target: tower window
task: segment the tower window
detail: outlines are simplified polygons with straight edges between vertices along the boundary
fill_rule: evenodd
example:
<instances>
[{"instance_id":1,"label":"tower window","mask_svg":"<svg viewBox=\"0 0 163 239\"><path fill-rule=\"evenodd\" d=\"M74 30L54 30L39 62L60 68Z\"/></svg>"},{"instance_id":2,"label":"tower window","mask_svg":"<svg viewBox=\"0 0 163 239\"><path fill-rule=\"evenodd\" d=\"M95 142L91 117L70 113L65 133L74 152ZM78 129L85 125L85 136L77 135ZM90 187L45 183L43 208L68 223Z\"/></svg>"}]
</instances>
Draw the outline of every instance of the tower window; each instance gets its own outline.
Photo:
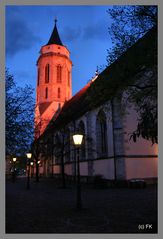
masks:
<instances>
[{"instance_id":1,"label":"tower window","mask_svg":"<svg viewBox=\"0 0 163 239\"><path fill-rule=\"evenodd\" d=\"M40 74L40 69L38 69L37 82L38 87L39 86Z\"/></svg>"},{"instance_id":2,"label":"tower window","mask_svg":"<svg viewBox=\"0 0 163 239\"><path fill-rule=\"evenodd\" d=\"M47 100L48 96L48 88L46 86L45 91L45 97Z\"/></svg>"},{"instance_id":3,"label":"tower window","mask_svg":"<svg viewBox=\"0 0 163 239\"><path fill-rule=\"evenodd\" d=\"M68 70L68 86L70 86L70 72Z\"/></svg>"},{"instance_id":4,"label":"tower window","mask_svg":"<svg viewBox=\"0 0 163 239\"><path fill-rule=\"evenodd\" d=\"M45 83L49 83L49 77L50 67L48 63L45 68Z\"/></svg>"},{"instance_id":5,"label":"tower window","mask_svg":"<svg viewBox=\"0 0 163 239\"><path fill-rule=\"evenodd\" d=\"M59 87L58 89L58 98L62 97L61 96L61 91Z\"/></svg>"},{"instance_id":6,"label":"tower window","mask_svg":"<svg viewBox=\"0 0 163 239\"><path fill-rule=\"evenodd\" d=\"M57 67L57 83L61 83L62 81L62 68L59 64Z\"/></svg>"}]
</instances>

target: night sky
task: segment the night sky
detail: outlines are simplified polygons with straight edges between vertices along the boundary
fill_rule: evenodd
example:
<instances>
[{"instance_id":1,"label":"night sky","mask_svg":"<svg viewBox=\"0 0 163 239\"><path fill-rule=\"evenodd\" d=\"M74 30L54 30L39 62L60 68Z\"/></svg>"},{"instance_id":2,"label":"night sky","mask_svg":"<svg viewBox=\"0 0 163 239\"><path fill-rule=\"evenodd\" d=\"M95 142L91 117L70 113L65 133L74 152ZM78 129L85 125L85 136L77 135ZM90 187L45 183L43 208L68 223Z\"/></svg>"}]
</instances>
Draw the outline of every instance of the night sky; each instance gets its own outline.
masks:
<instances>
[{"instance_id":1,"label":"night sky","mask_svg":"<svg viewBox=\"0 0 163 239\"><path fill-rule=\"evenodd\" d=\"M41 47L47 43L53 30L55 16L58 19L57 24L58 31L62 42L70 51L70 58L73 62L72 75L72 87L73 95L78 91L94 76L97 66L106 65L107 48L108 50L111 46L111 40L108 31L111 21L107 12L107 9L112 6L6 6L6 66L11 74L13 74L16 82L22 86L29 83L34 89L36 86L36 77L37 71L36 62L39 56L39 51Z\"/></svg>"}]
</instances>

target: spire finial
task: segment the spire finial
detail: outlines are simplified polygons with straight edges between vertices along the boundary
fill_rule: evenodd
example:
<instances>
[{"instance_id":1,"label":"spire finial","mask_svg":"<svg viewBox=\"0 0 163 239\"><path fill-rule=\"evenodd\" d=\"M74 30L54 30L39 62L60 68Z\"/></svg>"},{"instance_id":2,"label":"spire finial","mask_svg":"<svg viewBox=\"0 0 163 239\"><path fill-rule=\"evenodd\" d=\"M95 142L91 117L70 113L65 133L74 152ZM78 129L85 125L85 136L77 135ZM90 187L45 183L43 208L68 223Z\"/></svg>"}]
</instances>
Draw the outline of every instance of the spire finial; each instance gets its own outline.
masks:
<instances>
[{"instance_id":1,"label":"spire finial","mask_svg":"<svg viewBox=\"0 0 163 239\"><path fill-rule=\"evenodd\" d=\"M57 17L55 17L55 21L54 19L55 22L55 26L57 22Z\"/></svg>"}]
</instances>

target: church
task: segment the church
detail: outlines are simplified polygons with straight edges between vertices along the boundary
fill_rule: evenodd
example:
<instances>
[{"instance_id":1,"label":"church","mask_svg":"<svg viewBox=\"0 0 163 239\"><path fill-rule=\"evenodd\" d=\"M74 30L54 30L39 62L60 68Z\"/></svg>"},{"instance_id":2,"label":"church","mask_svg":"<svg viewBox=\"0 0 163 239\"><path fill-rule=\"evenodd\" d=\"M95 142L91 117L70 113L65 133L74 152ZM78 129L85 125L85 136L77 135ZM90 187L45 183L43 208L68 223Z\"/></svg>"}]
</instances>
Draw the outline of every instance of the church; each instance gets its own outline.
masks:
<instances>
[{"instance_id":1,"label":"church","mask_svg":"<svg viewBox=\"0 0 163 239\"><path fill-rule=\"evenodd\" d=\"M44 176L59 175L64 172L67 177L75 176L77 171L76 167L76 149L73 142L72 137L75 133L80 132L83 136L83 141L79 153L81 177L91 177L99 175L108 180L121 180L142 179L151 182L157 180L158 154L158 144L152 144L149 140L139 137L135 143L131 138L131 134L136 129L138 115L133 105L127 102L127 90L119 90L116 84L123 84L129 78L144 81L151 77L157 78L153 64L147 65L147 58L153 59L156 51L157 53L157 33L153 29L141 38L120 57L113 63L100 73L97 71L92 79L78 92L72 97L72 62L70 58L70 52L62 42L58 32L56 21L55 22L54 28L47 44L41 47L40 55L37 61L37 82L36 97L35 120L35 141L39 143L39 174ZM135 71L139 66L140 72Z\"/></svg>"}]
</instances>

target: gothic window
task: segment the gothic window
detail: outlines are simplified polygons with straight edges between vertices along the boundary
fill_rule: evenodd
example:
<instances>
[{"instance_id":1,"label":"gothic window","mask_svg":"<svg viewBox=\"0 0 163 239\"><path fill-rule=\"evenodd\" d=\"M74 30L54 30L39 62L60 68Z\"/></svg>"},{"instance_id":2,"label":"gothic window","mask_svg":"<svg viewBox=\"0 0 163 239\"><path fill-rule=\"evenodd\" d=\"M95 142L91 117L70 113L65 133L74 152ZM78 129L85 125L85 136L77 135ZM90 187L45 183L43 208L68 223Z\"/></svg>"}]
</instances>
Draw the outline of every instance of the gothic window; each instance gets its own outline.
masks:
<instances>
[{"instance_id":1,"label":"gothic window","mask_svg":"<svg viewBox=\"0 0 163 239\"><path fill-rule=\"evenodd\" d=\"M37 82L38 87L39 86L40 76L40 69L38 69Z\"/></svg>"},{"instance_id":2,"label":"gothic window","mask_svg":"<svg viewBox=\"0 0 163 239\"><path fill-rule=\"evenodd\" d=\"M65 132L65 160L66 162L70 161L70 130L68 127Z\"/></svg>"},{"instance_id":3,"label":"gothic window","mask_svg":"<svg viewBox=\"0 0 163 239\"><path fill-rule=\"evenodd\" d=\"M68 86L70 86L70 72L68 70Z\"/></svg>"},{"instance_id":4,"label":"gothic window","mask_svg":"<svg viewBox=\"0 0 163 239\"><path fill-rule=\"evenodd\" d=\"M48 63L45 68L45 83L49 83L49 79L50 67Z\"/></svg>"},{"instance_id":5,"label":"gothic window","mask_svg":"<svg viewBox=\"0 0 163 239\"><path fill-rule=\"evenodd\" d=\"M46 86L45 91L45 97L47 100L48 96L48 88Z\"/></svg>"},{"instance_id":6,"label":"gothic window","mask_svg":"<svg viewBox=\"0 0 163 239\"><path fill-rule=\"evenodd\" d=\"M62 68L59 64L57 67L57 83L61 83L62 81Z\"/></svg>"},{"instance_id":7,"label":"gothic window","mask_svg":"<svg viewBox=\"0 0 163 239\"><path fill-rule=\"evenodd\" d=\"M85 148L85 126L83 122L84 121L80 121L78 128L79 128L79 131L82 135L83 133L83 139L82 144L80 148L80 159L83 160L84 160L86 156L84 155L86 155Z\"/></svg>"},{"instance_id":8,"label":"gothic window","mask_svg":"<svg viewBox=\"0 0 163 239\"><path fill-rule=\"evenodd\" d=\"M58 89L58 98L62 97L61 96L61 91L59 87Z\"/></svg>"},{"instance_id":9,"label":"gothic window","mask_svg":"<svg viewBox=\"0 0 163 239\"><path fill-rule=\"evenodd\" d=\"M105 113L101 110L98 114L97 116L96 123L96 136L97 148L97 152L99 157L103 157L107 156L107 132L106 117Z\"/></svg>"}]
</instances>

